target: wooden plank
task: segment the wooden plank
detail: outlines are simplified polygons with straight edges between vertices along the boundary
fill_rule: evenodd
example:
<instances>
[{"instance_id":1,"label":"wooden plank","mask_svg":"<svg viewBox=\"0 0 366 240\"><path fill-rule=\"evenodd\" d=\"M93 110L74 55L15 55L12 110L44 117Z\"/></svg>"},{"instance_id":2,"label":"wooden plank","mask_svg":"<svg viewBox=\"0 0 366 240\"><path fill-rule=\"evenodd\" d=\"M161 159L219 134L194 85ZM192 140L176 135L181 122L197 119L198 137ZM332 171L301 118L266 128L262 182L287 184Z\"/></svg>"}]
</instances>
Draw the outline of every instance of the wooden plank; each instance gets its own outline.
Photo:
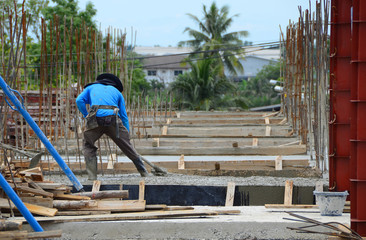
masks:
<instances>
[{"instance_id":1,"label":"wooden plank","mask_svg":"<svg viewBox=\"0 0 366 240\"><path fill-rule=\"evenodd\" d=\"M166 207L168 206L164 204L148 204L146 205L145 206L145 210L162 210Z\"/></svg>"},{"instance_id":2,"label":"wooden plank","mask_svg":"<svg viewBox=\"0 0 366 240\"><path fill-rule=\"evenodd\" d=\"M318 205L308 205L294 204L290 205L280 204L265 204L265 207L268 208L318 208Z\"/></svg>"},{"instance_id":3,"label":"wooden plank","mask_svg":"<svg viewBox=\"0 0 366 240\"><path fill-rule=\"evenodd\" d=\"M31 213L40 215L44 216L48 216L50 217L55 216L58 210L54 208L49 208L32 204L28 203L24 203L24 204Z\"/></svg>"},{"instance_id":4,"label":"wooden plank","mask_svg":"<svg viewBox=\"0 0 366 240\"><path fill-rule=\"evenodd\" d=\"M235 183L233 182L228 182L226 197L225 207L232 206L233 206L234 201L235 189Z\"/></svg>"},{"instance_id":5,"label":"wooden plank","mask_svg":"<svg viewBox=\"0 0 366 240\"><path fill-rule=\"evenodd\" d=\"M104 190L106 191L90 192L82 192L74 193L73 196L78 197L87 197L90 199L97 199L116 198L124 198L124 199L128 198L129 194L128 190ZM75 198L74 200L76 200Z\"/></svg>"},{"instance_id":6,"label":"wooden plank","mask_svg":"<svg viewBox=\"0 0 366 240\"><path fill-rule=\"evenodd\" d=\"M253 138L252 142L252 146L256 147L257 145L258 147L258 138Z\"/></svg>"},{"instance_id":7,"label":"wooden plank","mask_svg":"<svg viewBox=\"0 0 366 240\"><path fill-rule=\"evenodd\" d=\"M279 124L281 125L286 123L287 121L287 119L285 117L282 121L281 120Z\"/></svg>"},{"instance_id":8,"label":"wooden plank","mask_svg":"<svg viewBox=\"0 0 366 240\"><path fill-rule=\"evenodd\" d=\"M43 190L31 188L30 187L18 186L15 188L19 191L29 193L46 197L51 197L51 199L54 195L54 194Z\"/></svg>"},{"instance_id":9,"label":"wooden plank","mask_svg":"<svg viewBox=\"0 0 366 240\"><path fill-rule=\"evenodd\" d=\"M281 154L279 157L278 155L275 159L275 170L281 170L283 169L282 160L283 162Z\"/></svg>"},{"instance_id":10,"label":"wooden plank","mask_svg":"<svg viewBox=\"0 0 366 240\"><path fill-rule=\"evenodd\" d=\"M179 159L178 162L178 169L185 169L184 154L182 154Z\"/></svg>"},{"instance_id":11,"label":"wooden plank","mask_svg":"<svg viewBox=\"0 0 366 240\"><path fill-rule=\"evenodd\" d=\"M168 117L167 122L168 125L171 124L171 119L169 118Z\"/></svg>"},{"instance_id":12,"label":"wooden plank","mask_svg":"<svg viewBox=\"0 0 366 240\"><path fill-rule=\"evenodd\" d=\"M139 183L139 201L144 201L145 199L145 181L143 180L142 179Z\"/></svg>"},{"instance_id":13,"label":"wooden plank","mask_svg":"<svg viewBox=\"0 0 366 240\"><path fill-rule=\"evenodd\" d=\"M13 221L4 219L0 219L0 231L7 231L16 230L20 230L22 226L22 222L17 221Z\"/></svg>"},{"instance_id":14,"label":"wooden plank","mask_svg":"<svg viewBox=\"0 0 366 240\"><path fill-rule=\"evenodd\" d=\"M93 183L92 189L92 193L97 192L100 190L101 182L100 180L94 180Z\"/></svg>"},{"instance_id":15,"label":"wooden plank","mask_svg":"<svg viewBox=\"0 0 366 240\"><path fill-rule=\"evenodd\" d=\"M170 211L185 210L192 210L195 208L191 206L167 206L163 209L166 211Z\"/></svg>"},{"instance_id":16,"label":"wooden plank","mask_svg":"<svg viewBox=\"0 0 366 240\"><path fill-rule=\"evenodd\" d=\"M286 180L285 186L284 201L284 205L289 206L287 205L292 205L293 186L293 181L291 180Z\"/></svg>"},{"instance_id":17,"label":"wooden plank","mask_svg":"<svg viewBox=\"0 0 366 240\"><path fill-rule=\"evenodd\" d=\"M286 146L280 148L276 146L270 146L266 147L262 146L258 147L246 146L240 148L224 147L201 148L189 147L174 148L168 147L152 148L140 147L136 147L136 150L142 155L179 155L183 154L188 155L215 155L219 156L228 155L293 155L306 154L306 145L297 145L295 146Z\"/></svg>"},{"instance_id":18,"label":"wooden plank","mask_svg":"<svg viewBox=\"0 0 366 240\"><path fill-rule=\"evenodd\" d=\"M73 200L91 200L91 198L87 196L82 196L67 194L58 193L54 195L55 200L56 199Z\"/></svg>"},{"instance_id":19,"label":"wooden plank","mask_svg":"<svg viewBox=\"0 0 366 240\"><path fill-rule=\"evenodd\" d=\"M62 230L49 230L51 231L35 232L29 232L27 237L29 238L27 239L41 239L56 238L60 238L62 235Z\"/></svg>"},{"instance_id":20,"label":"wooden plank","mask_svg":"<svg viewBox=\"0 0 366 240\"><path fill-rule=\"evenodd\" d=\"M139 211L144 211L145 207L146 201L132 200L97 200L98 205L95 207L89 207L84 209L87 210L97 210L117 212Z\"/></svg>"},{"instance_id":21,"label":"wooden plank","mask_svg":"<svg viewBox=\"0 0 366 240\"><path fill-rule=\"evenodd\" d=\"M53 207L59 209L80 209L90 207L96 207L98 204L96 200L77 200L79 201L73 200L54 200L53 203Z\"/></svg>"},{"instance_id":22,"label":"wooden plank","mask_svg":"<svg viewBox=\"0 0 366 240\"><path fill-rule=\"evenodd\" d=\"M59 210L56 216L71 216L88 215L96 215L107 214L111 214L111 211L89 211L85 210L81 211L75 210L69 211L65 211Z\"/></svg>"},{"instance_id":23,"label":"wooden plank","mask_svg":"<svg viewBox=\"0 0 366 240\"><path fill-rule=\"evenodd\" d=\"M205 210L179 210L177 211L154 211L138 212L120 213L95 215L77 216L65 216L43 217L34 217L39 222L49 222L47 221L56 222L75 222L86 221L84 222L91 221L106 221L129 220L158 219L167 218L171 218L187 216L193 217L196 216L211 216L218 215L217 211ZM23 223L27 221L22 217L16 217L15 220L23 220Z\"/></svg>"}]
</instances>

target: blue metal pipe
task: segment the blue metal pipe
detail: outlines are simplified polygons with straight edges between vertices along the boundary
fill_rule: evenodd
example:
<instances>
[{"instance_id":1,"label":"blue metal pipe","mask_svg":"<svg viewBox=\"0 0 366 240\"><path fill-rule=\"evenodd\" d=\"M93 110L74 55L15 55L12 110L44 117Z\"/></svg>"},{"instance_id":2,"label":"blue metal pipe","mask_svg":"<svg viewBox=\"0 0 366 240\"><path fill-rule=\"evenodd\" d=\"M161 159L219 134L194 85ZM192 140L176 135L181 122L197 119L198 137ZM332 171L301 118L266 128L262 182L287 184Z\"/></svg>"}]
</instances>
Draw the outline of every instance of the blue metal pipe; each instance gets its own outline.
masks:
<instances>
[{"instance_id":1,"label":"blue metal pipe","mask_svg":"<svg viewBox=\"0 0 366 240\"><path fill-rule=\"evenodd\" d=\"M2 188L23 216L31 226L34 231L39 232L43 232L42 228L21 200L15 192L10 186L7 182L5 178L0 173L0 184Z\"/></svg>"},{"instance_id":2,"label":"blue metal pipe","mask_svg":"<svg viewBox=\"0 0 366 240\"><path fill-rule=\"evenodd\" d=\"M15 92L21 97L19 93L8 86L0 75L0 86L4 92L9 98L14 105L15 105L16 109L12 108L13 109L20 112L33 130L45 146L69 179L72 183L76 190L79 191L83 189L83 187L70 169L50 142L32 118L29 113L25 110L24 106L18 99L13 92Z\"/></svg>"}]
</instances>

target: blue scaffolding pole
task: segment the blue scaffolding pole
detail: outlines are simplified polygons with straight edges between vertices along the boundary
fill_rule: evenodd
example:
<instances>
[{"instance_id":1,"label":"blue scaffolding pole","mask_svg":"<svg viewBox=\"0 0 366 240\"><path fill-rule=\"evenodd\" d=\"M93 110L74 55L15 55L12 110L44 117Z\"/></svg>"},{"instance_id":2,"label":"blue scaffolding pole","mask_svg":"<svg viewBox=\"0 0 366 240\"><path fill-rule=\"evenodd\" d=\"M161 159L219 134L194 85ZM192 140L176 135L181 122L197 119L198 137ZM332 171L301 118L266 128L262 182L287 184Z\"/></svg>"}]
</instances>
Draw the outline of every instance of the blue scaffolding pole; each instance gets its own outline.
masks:
<instances>
[{"instance_id":1,"label":"blue scaffolding pole","mask_svg":"<svg viewBox=\"0 0 366 240\"><path fill-rule=\"evenodd\" d=\"M4 177L0 173L0 184L2 188L10 199L21 213L30 225L34 231L39 232L43 232L42 228L21 200L15 192L10 186Z\"/></svg>"}]
</instances>

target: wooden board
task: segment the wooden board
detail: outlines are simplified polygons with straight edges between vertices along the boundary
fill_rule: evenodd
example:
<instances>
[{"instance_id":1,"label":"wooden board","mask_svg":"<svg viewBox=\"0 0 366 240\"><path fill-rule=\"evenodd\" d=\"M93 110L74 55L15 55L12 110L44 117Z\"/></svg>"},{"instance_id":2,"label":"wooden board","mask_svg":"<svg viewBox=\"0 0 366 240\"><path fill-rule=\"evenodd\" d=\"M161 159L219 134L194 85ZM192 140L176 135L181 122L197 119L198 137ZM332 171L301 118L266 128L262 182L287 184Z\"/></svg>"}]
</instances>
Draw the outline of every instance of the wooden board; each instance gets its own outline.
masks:
<instances>
[{"instance_id":1,"label":"wooden board","mask_svg":"<svg viewBox=\"0 0 366 240\"><path fill-rule=\"evenodd\" d=\"M31 188L29 187L19 186L18 185L16 189L19 191L29 193L46 197L51 197L51 199L54 195L54 194L43 190Z\"/></svg>"},{"instance_id":2,"label":"wooden board","mask_svg":"<svg viewBox=\"0 0 366 240\"><path fill-rule=\"evenodd\" d=\"M97 200L97 205L98 206L85 208L85 210L89 210L87 211L94 210L106 211L119 212L140 211L144 211L145 209L146 202L145 201L133 200Z\"/></svg>"},{"instance_id":3,"label":"wooden board","mask_svg":"<svg viewBox=\"0 0 366 240\"><path fill-rule=\"evenodd\" d=\"M98 215L76 216L65 216L43 217L34 217L39 222L46 222L50 221L55 222L63 222L96 221L106 221L129 220L136 220L157 219L170 218L188 216L192 217L197 216L209 216L218 215L217 211L205 210L179 210L177 211L153 211L139 212L121 213L117 213L106 215ZM16 217L15 220L21 220L26 223L26 220L22 217Z\"/></svg>"},{"instance_id":4,"label":"wooden board","mask_svg":"<svg viewBox=\"0 0 366 240\"><path fill-rule=\"evenodd\" d=\"M235 183L233 182L228 182L226 197L225 207L226 205L226 207L231 206L233 206L234 201L235 189Z\"/></svg>"},{"instance_id":5,"label":"wooden board","mask_svg":"<svg viewBox=\"0 0 366 240\"><path fill-rule=\"evenodd\" d=\"M53 208L49 208L32 204L28 203L24 203L24 204L31 213L40 215L45 216L51 216L49 217L55 216L58 211L57 209Z\"/></svg>"},{"instance_id":6,"label":"wooden board","mask_svg":"<svg viewBox=\"0 0 366 240\"><path fill-rule=\"evenodd\" d=\"M68 194L64 194L58 193L53 195L55 199L72 200L91 200L91 198L86 196L80 196Z\"/></svg>"},{"instance_id":7,"label":"wooden board","mask_svg":"<svg viewBox=\"0 0 366 240\"><path fill-rule=\"evenodd\" d=\"M277 204L265 204L265 207L268 208L318 208L318 205L307 205L295 204L291 205Z\"/></svg>"}]
</instances>

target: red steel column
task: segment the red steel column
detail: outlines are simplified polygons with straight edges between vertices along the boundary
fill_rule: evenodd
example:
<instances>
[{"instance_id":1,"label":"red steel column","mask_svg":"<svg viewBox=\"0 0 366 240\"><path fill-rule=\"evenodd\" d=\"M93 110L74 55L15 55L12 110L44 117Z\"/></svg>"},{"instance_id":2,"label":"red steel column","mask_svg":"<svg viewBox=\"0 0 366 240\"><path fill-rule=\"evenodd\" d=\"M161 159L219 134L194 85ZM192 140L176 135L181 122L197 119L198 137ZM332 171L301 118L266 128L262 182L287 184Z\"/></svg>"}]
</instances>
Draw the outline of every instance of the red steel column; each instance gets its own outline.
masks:
<instances>
[{"instance_id":1,"label":"red steel column","mask_svg":"<svg viewBox=\"0 0 366 240\"><path fill-rule=\"evenodd\" d=\"M352 0L332 0L331 5L331 24L330 47L330 107L329 142L329 190L334 191L350 191L350 183L349 179L350 171L350 139L351 117L351 75L352 71L351 64L351 14Z\"/></svg>"},{"instance_id":2,"label":"red steel column","mask_svg":"<svg viewBox=\"0 0 366 240\"><path fill-rule=\"evenodd\" d=\"M351 63L352 67L351 100L352 105L351 132L351 153L350 170L351 192L351 228L357 232L362 236L366 236L366 123L365 125L366 117L366 41L366 0L353 0L352 42L352 59Z\"/></svg>"}]
</instances>

